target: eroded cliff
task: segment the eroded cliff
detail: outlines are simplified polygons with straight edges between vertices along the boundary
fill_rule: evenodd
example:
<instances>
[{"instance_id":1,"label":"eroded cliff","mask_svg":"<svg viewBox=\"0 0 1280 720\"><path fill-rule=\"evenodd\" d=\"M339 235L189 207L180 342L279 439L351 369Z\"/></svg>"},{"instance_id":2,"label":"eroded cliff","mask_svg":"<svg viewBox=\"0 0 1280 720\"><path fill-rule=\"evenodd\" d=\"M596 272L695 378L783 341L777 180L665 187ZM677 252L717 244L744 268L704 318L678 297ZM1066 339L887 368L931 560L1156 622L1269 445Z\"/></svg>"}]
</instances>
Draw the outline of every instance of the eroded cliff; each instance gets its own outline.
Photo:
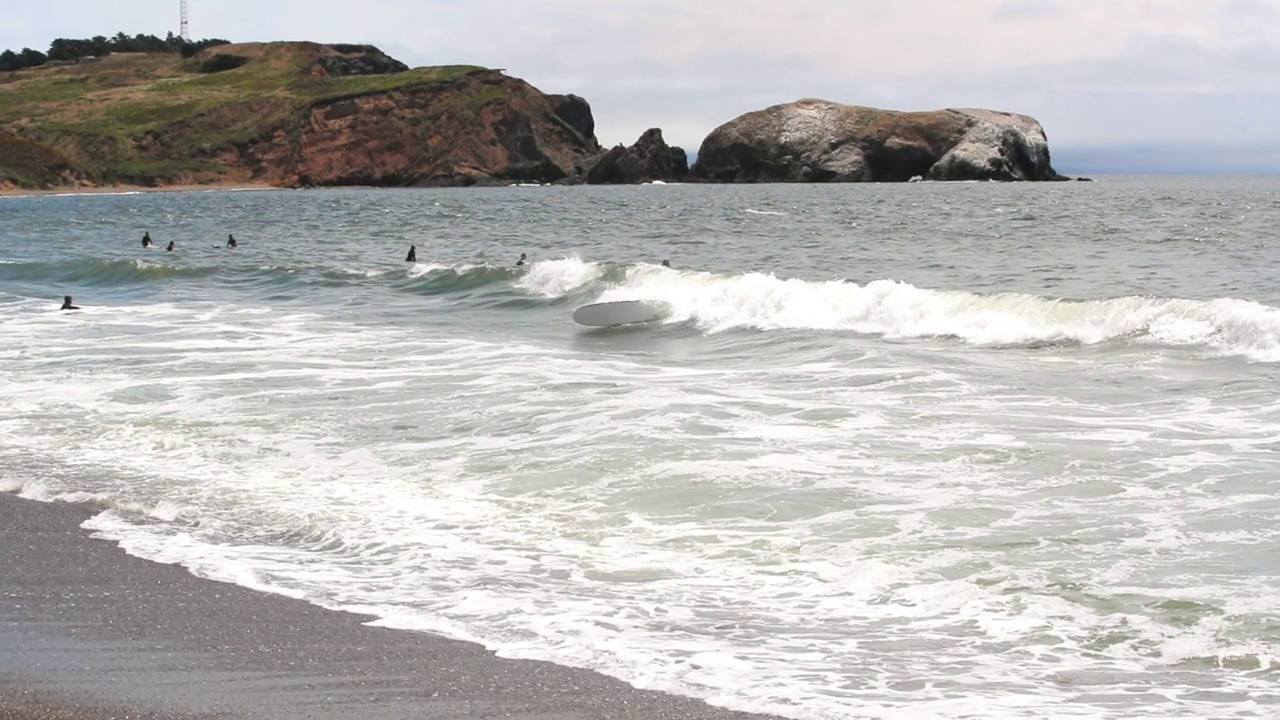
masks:
<instances>
[{"instance_id":1,"label":"eroded cliff","mask_svg":"<svg viewBox=\"0 0 1280 720\"><path fill-rule=\"evenodd\" d=\"M292 42L219 45L186 60L173 55L119 54L91 62L42 67L11 73L0 82L0 130L41 149L41 155L64 164L48 172L6 171L0 157L0 182L23 185L65 183L158 185L221 182L263 182L283 186L361 185L396 186L558 181L580 177L584 167L600 153L589 104L578 96L544 94L524 81L490 69L462 66L409 69L370 46Z\"/></svg>"}]
</instances>

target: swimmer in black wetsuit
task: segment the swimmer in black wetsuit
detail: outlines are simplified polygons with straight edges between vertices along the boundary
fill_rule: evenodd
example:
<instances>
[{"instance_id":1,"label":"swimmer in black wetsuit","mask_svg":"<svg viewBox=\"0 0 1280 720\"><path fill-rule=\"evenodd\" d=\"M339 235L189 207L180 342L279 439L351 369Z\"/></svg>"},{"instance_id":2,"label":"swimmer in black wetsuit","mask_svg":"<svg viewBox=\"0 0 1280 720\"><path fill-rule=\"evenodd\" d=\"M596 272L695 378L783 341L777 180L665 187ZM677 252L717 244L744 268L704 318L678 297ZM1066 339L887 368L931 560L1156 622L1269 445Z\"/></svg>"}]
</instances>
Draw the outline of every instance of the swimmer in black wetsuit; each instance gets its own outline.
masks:
<instances>
[{"instance_id":1,"label":"swimmer in black wetsuit","mask_svg":"<svg viewBox=\"0 0 1280 720\"><path fill-rule=\"evenodd\" d=\"M73 297L67 294L64 298L63 304L61 305L60 310L78 310L81 308L73 304Z\"/></svg>"},{"instance_id":2,"label":"swimmer in black wetsuit","mask_svg":"<svg viewBox=\"0 0 1280 720\"><path fill-rule=\"evenodd\" d=\"M174 250L176 244L175 241L171 240L168 244L166 248L166 251L170 251Z\"/></svg>"},{"instance_id":3,"label":"swimmer in black wetsuit","mask_svg":"<svg viewBox=\"0 0 1280 720\"><path fill-rule=\"evenodd\" d=\"M516 263L517 267L526 265L525 264L528 256L524 253L522 253Z\"/></svg>"},{"instance_id":4,"label":"swimmer in black wetsuit","mask_svg":"<svg viewBox=\"0 0 1280 720\"><path fill-rule=\"evenodd\" d=\"M660 263L664 267L671 268L671 264L669 259L665 259Z\"/></svg>"},{"instance_id":5,"label":"swimmer in black wetsuit","mask_svg":"<svg viewBox=\"0 0 1280 720\"><path fill-rule=\"evenodd\" d=\"M141 243L144 248L153 246L153 242L148 232L144 232L144 235L142 239Z\"/></svg>"},{"instance_id":6,"label":"swimmer in black wetsuit","mask_svg":"<svg viewBox=\"0 0 1280 720\"><path fill-rule=\"evenodd\" d=\"M416 262L416 245L411 244L410 248L406 256L405 261L408 262Z\"/></svg>"}]
</instances>

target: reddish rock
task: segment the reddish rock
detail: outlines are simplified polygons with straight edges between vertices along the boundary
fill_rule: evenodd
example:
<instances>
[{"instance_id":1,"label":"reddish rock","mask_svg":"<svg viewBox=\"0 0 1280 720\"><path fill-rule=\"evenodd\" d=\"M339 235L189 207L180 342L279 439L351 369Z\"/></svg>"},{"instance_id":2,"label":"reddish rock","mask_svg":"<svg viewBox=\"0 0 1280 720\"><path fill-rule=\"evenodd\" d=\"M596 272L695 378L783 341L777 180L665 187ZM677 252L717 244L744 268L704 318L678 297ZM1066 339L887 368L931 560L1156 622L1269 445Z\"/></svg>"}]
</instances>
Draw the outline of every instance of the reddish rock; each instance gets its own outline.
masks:
<instances>
[{"instance_id":1,"label":"reddish rock","mask_svg":"<svg viewBox=\"0 0 1280 720\"><path fill-rule=\"evenodd\" d=\"M527 83L496 71L478 70L456 80L373 93L316 104L301 117L279 125L269 136L242 146L228 165L249 165L254 179L285 186L363 185L386 186L472 185L477 183L554 182L573 177L584 162L600 151L594 136L581 131L592 127L589 105L578 97L545 95Z\"/></svg>"}]
</instances>

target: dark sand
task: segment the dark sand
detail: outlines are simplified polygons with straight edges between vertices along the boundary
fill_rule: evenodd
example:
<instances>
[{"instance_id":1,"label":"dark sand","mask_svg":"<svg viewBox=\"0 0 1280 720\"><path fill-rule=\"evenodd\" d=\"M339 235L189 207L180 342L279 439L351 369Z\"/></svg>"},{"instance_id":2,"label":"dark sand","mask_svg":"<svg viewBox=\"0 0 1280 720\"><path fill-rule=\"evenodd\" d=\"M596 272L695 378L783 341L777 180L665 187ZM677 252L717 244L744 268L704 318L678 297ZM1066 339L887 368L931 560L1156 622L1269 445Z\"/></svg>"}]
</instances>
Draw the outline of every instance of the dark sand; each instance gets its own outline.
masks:
<instances>
[{"instance_id":1,"label":"dark sand","mask_svg":"<svg viewBox=\"0 0 1280 720\"><path fill-rule=\"evenodd\" d=\"M93 538L79 526L94 510L79 505L33 502L0 492L0 720L213 718L324 719L476 718L561 719L684 718L704 720L760 720L766 716L729 712L693 699L637 689L598 673L535 661L501 659L477 645L431 635L364 626L367 617L322 609L301 601L195 577L179 566L154 563L129 556L113 543Z\"/></svg>"}]
</instances>

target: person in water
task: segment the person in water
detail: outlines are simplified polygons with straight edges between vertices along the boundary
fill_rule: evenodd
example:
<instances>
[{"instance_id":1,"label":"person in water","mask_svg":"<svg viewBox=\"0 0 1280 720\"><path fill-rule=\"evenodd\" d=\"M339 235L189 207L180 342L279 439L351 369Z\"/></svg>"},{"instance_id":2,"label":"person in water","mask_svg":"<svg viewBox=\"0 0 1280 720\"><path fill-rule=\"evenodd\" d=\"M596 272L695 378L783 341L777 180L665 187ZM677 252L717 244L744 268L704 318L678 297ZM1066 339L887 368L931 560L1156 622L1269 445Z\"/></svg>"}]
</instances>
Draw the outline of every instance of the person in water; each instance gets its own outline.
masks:
<instances>
[{"instance_id":1,"label":"person in water","mask_svg":"<svg viewBox=\"0 0 1280 720\"><path fill-rule=\"evenodd\" d=\"M406 262L416 262L416 245L411 244L405 259Z\"/></svg>"},{"instance_id":2,"label":"person in water","mask_svg":"<svg viewBox=\"0 0 1280 720\"><path fill-rule=\"evenodd\" d=\"M664 267L671 268L671 264L669 259L665 259L660 263Z\"/></svg>"},{"instance_id":3,"label":"person in water","mask_svg":"<svg viewBox=\"0 0 1280 720\"><path fill-rule=\"evenodd\" d=\"M144 248L148 247L152 247L154 243L151 238L149 232L144 232L141 243Z\"/></svg>"},{"instance_id":4,"label":"person in water","mask_svg":"<svg viewBox=\"0 0 1280 720\"><path fill-rule=\"evenodd\" d=\"M168 244L166 248L166 251L170 251L174 250L176 244L175 241L171 240Z\"/></svg>"},{"instance_id":5,"label":"person in water","mask_svg":"<svg viewBox=\"0 0 1280 720\"><path fill-rule=\"evenodd\" d=\"M526 253L522 253L516 263L516 267L523 266L526 264L527 257Z\"/></svg>"},{"instance_id":6,"label":"person in water","mask_svg":"<svg viewBox=\"0 0 1280 720\"><path fill-rule=\"evenodd\" d=\"M226 247L231 248L238 248L238 243L232 234L228 233L228 238L226 243Z\"/></svg>"},{"instance_id":7,"label":"person in water","mask_svg":"<svg viewBox=\"0 0 1280 720\"><path fill-rule=\"evenodd\" d=\"M65 295L64 298L63 303L60 308L60 310L78 310L81 308L73 304L73 299L71 295Z\"/></svg>"}]
</instances>

